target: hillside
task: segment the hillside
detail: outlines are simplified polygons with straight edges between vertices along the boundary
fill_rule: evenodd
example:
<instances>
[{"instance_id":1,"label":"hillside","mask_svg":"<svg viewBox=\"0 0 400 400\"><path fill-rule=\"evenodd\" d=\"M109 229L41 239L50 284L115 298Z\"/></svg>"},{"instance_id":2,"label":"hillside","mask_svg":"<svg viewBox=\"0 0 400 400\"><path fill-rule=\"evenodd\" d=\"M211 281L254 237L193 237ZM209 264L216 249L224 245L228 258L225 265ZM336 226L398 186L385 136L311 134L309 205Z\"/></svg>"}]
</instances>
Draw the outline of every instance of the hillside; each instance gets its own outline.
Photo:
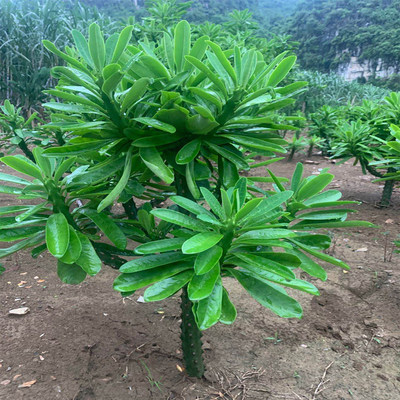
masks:
<instances>
[{"instance_id":1,"label":"hillside","mask_svg":"<svg viewBox=\"0 0 400 400\"><path fill-rule=\"evenodd\" d=\"M355 73L357 69L364 71L364 78L377 76L384 77L398 71L400 63L400 46L399 41L400 29L396 21L400 20L400 0L376 0L372 1L356 0L304 0L299 4L288 25L287 30L295 39L301 43L298 54L299 60L304 68L326 71L336 70L342 73Z\"/></svg>"}]
</instances>

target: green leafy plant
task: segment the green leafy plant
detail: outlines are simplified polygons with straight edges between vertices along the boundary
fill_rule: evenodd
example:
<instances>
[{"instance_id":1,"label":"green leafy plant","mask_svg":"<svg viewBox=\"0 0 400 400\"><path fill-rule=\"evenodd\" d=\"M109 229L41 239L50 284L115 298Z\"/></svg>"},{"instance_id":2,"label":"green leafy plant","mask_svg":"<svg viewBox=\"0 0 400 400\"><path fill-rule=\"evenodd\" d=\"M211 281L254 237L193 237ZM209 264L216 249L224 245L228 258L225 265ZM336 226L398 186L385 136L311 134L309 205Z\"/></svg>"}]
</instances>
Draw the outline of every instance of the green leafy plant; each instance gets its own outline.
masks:
<instances>
[{"instance_id":1,"label":"green leafy plant","mask_svg":"<svg viewBox=\"0 0 400 400\"><path fill-rule=\"evenodd\" d=\"M288 161L292 161L295 154L296 153L304 149L307 145L306 139L303 137L298 137L294 135L291 142L288 143L287 148L289 152L288 159Z\"/></svg>"},{"instance_id":2,"label":"green leafy plant","mask_svg":"<svg viewBox=\"0 0 400 400\"><path fill-rule=\"evenodd\" d=\"M10 167L34 179L30 181L3 174L0 178L18 186L2 186L1 190L23 199L41 199L39 205L3 209L2 234L7 241L21 240L9 248L0 250L0 258L24 248L35 246L34 255L47 249L58 261L58 274L65 283L77 283L99 271L101 261L121 271L113 287L126 296L146 286L145 299L151 301L166 299L181 289L182 329L181 339L186 370L191 376L202 377L205 368L202 358L201 331L219 322L232 324L237 313L223 284L223 278L234 278L258 301L282 317L302 317L302 306L283 289L288 287L314 294L319 294L313 285L296 277L294 270L298 268L320 279L326 279L326 273L310 256L347 269L346 263L324 253L330 244L329 236L307 232L315 228L371 225L360 221L345 221L349 210L331 211L325 209L342 205L339 192L323 191L334 177L324 171L318 176L302 178L302 169L298 166L288 189L283 186L285 180L274 176L240 178L240 173L250 169L256 155L269 158L257 164L266 165L276 161L276 154L285 153L285 142L276 131L294 128L286 123L291 116L277 117L276 111L294 102L292 96L305 86L305 81L282 85L297 59L284 53L267 65L261 52L236 46L226 51L205 36L191 42L191 28L185 20L175 26L173 36L166 32L158 43L142 42L136 46L129 44L134 26L129 26L105 40L97 23L90 25L87 38L77 30L72 31L75 47L62 51L46 40L43 45L67 64L53 68L52 75L59 80L57 87L46 92L58 99L44 105L55 112L46 129L56 128L64 132L66 145L44 149L38 147L33 150L35 163L21 156L3 156L2 161ZM273 191L258 187L257 182L273 182ZM115 213L112 206L117 202L123 205L124 213ZM175 204L168 208L160 208L160 202L169 199ZM113 245L101 243L101 235L107 236ZM142 243L132 251L126 248L134 242ZM324 210L304 211L310 208L318 208L319 203ZM134 259L127 262L123 257L133 255Z\"/></svg>"}]
</instances>

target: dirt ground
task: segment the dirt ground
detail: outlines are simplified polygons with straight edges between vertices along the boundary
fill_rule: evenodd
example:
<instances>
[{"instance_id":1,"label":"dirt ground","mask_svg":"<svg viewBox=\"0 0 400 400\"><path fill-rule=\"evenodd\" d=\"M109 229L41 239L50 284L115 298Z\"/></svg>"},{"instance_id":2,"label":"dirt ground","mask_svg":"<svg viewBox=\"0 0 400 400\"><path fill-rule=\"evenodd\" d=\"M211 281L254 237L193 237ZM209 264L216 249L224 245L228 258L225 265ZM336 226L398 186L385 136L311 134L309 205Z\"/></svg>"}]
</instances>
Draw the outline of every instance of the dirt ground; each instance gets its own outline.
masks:
<instances>
[{"instance_id":1,"label":"dirt ground","mask_svg":"<svg viewBox=\"0 0 400 400\"><path fill-rule=\"evenodd\" d=\"M29 252L12 255L4 263L7 270L0 279L0 400L79 400L216 399L359 400L400 400L400 255L393 255L391 262L385 261L391 254L390 242L400 233L400 189L393 194L393 206L387 209L375 208L382 190L352 164L335 165L319 157L312 158L320 164L305 164L307 173L316 173L319 168L330 167L336 178L331 186L341 189L346 199L363 201L355 218L368 220L381 226L377 229L356 229L337 231L331 254L347 262L353 268L347 273L336 267L328 267L328 282L315 282L322 292L319 297L295 294L305 310L303 320L281 319L254 301L232 280L227 285L238 310L238 318L233 326L218 325L204 332L204 351L207 367L206 380L188 379L182 369L179 336L179 296L163 302L145 304L138 301L140 293L124 300L112 288L112 282L117 273L106 267L96 276L77 286L60 284L53 261L47 255L31 260ZM270 168L279 176L290 176L296 163L279 162ZM8 315L9 309L28 306L31 312L23 316L13 317ZM3 194L0 199L1 206L9 204L10 198ZM34 383L29 387L18 387L25 382ZM0 166L1 172L8 172L4 166Z\"/></svg>"}]
</instances>

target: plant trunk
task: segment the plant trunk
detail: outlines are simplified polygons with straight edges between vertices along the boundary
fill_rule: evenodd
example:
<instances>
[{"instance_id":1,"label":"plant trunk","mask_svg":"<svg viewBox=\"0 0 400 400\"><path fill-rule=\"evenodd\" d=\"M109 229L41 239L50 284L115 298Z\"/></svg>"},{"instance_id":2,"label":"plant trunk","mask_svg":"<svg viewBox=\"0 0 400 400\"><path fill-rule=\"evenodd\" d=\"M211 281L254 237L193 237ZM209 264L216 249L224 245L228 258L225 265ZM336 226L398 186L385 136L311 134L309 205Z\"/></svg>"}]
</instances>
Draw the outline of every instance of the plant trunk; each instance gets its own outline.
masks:
<instances>
[{"instance_id":1,"label":"plant trunk","mask_svg":"<svg viewBox=\"0 0 400 400\"><path fill-rule=\"evenodd\" d=\"M394 187L394 180L387 180L389 181L385 181L385 184L383 190L382 197L380 202L380 206L383 207L388 207L390 204L392 194ZM393 172L396 170L392 168L388 168L387 173Z\"/></svg>"},{"instance_id":2,"label":"plant trunk","mask_svg":"<svg viewBox=\"0 0 400 400\"><path fill-rule=\"evenodd\" d=\"M33 162L35 163L35 160L32 152L31 152L26 144L26 143L22 138L18 145L19 147L23 152L26 156L28 158Z\"/></svg>"},{"instance_id":3,"label":"plant trunk","mask_svg":"<svg viewBox=\"0 0 400 400\"><path fill-rule=\"evenodd\" d=\"M290 153L287 160L290 162L293 160L294 155L296 151L297 150L293 148L290 152Z\"/></svg>"},{"instance_id":4,"label":"plant trunk","mask_svg":"<svg viewBox=\"0 0 400 400\"><path fill-rule=\"evenodd\" d=\"M310 143L307 155L308 158L312 157L313 150L314 146L315 145L311 144Z\"/></svg>"},{"instance_id":5,"label":"plant trunk","mask_svg":"<svg viewBox=\"0 0 400 400\"><path fill-rule=\"evenodd\" d=\"M182 289L181 300L181 338L184 364L188 375L194 377L200 378L203 376L205 369L202 353L202 342L201 340L202 334L197 325L193 311L193 304L188 296L187 285ZM185 178L175 171L175 183L177 195L179 195L194 200L187 186ZM187 214L186 210L179 208L179 211Z\"/></svg>"},{"instance_id":6,"label":"plant trunk","mask_svg":"<svg viewBox=\"0 0 400 400\"><path fill-rule=\"evenodd\" d=\"M181 337L183 354L183 358L186 370L189 376L200 378L203 376L205 369L202 354L202 343L201 338L202 334L197 325L195 319L192 309L193 305L188 296L187 289L187 285L182 289L181 300Z\"/></svg>"}]
</instances>

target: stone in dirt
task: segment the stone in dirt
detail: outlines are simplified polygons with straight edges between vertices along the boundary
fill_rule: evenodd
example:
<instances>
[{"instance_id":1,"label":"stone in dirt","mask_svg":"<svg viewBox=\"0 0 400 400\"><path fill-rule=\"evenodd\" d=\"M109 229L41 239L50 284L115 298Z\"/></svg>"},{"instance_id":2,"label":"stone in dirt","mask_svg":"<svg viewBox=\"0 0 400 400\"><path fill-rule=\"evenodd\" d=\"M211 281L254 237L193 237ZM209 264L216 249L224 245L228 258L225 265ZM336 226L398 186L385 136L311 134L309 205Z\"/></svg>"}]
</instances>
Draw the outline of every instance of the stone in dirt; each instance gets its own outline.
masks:
<instances>
[{"instance_id":1,"label":"stone in dirt","mask_svg":"<svg viewBox=\"0 0 400 400\"><path fill-rule=\"evenodd\" d=\"M9 311L9 314L12 315L24 315L26 314L31 310L27 307L20 307L22 308L13 309Z\"/></svg>"}]
</instances>

